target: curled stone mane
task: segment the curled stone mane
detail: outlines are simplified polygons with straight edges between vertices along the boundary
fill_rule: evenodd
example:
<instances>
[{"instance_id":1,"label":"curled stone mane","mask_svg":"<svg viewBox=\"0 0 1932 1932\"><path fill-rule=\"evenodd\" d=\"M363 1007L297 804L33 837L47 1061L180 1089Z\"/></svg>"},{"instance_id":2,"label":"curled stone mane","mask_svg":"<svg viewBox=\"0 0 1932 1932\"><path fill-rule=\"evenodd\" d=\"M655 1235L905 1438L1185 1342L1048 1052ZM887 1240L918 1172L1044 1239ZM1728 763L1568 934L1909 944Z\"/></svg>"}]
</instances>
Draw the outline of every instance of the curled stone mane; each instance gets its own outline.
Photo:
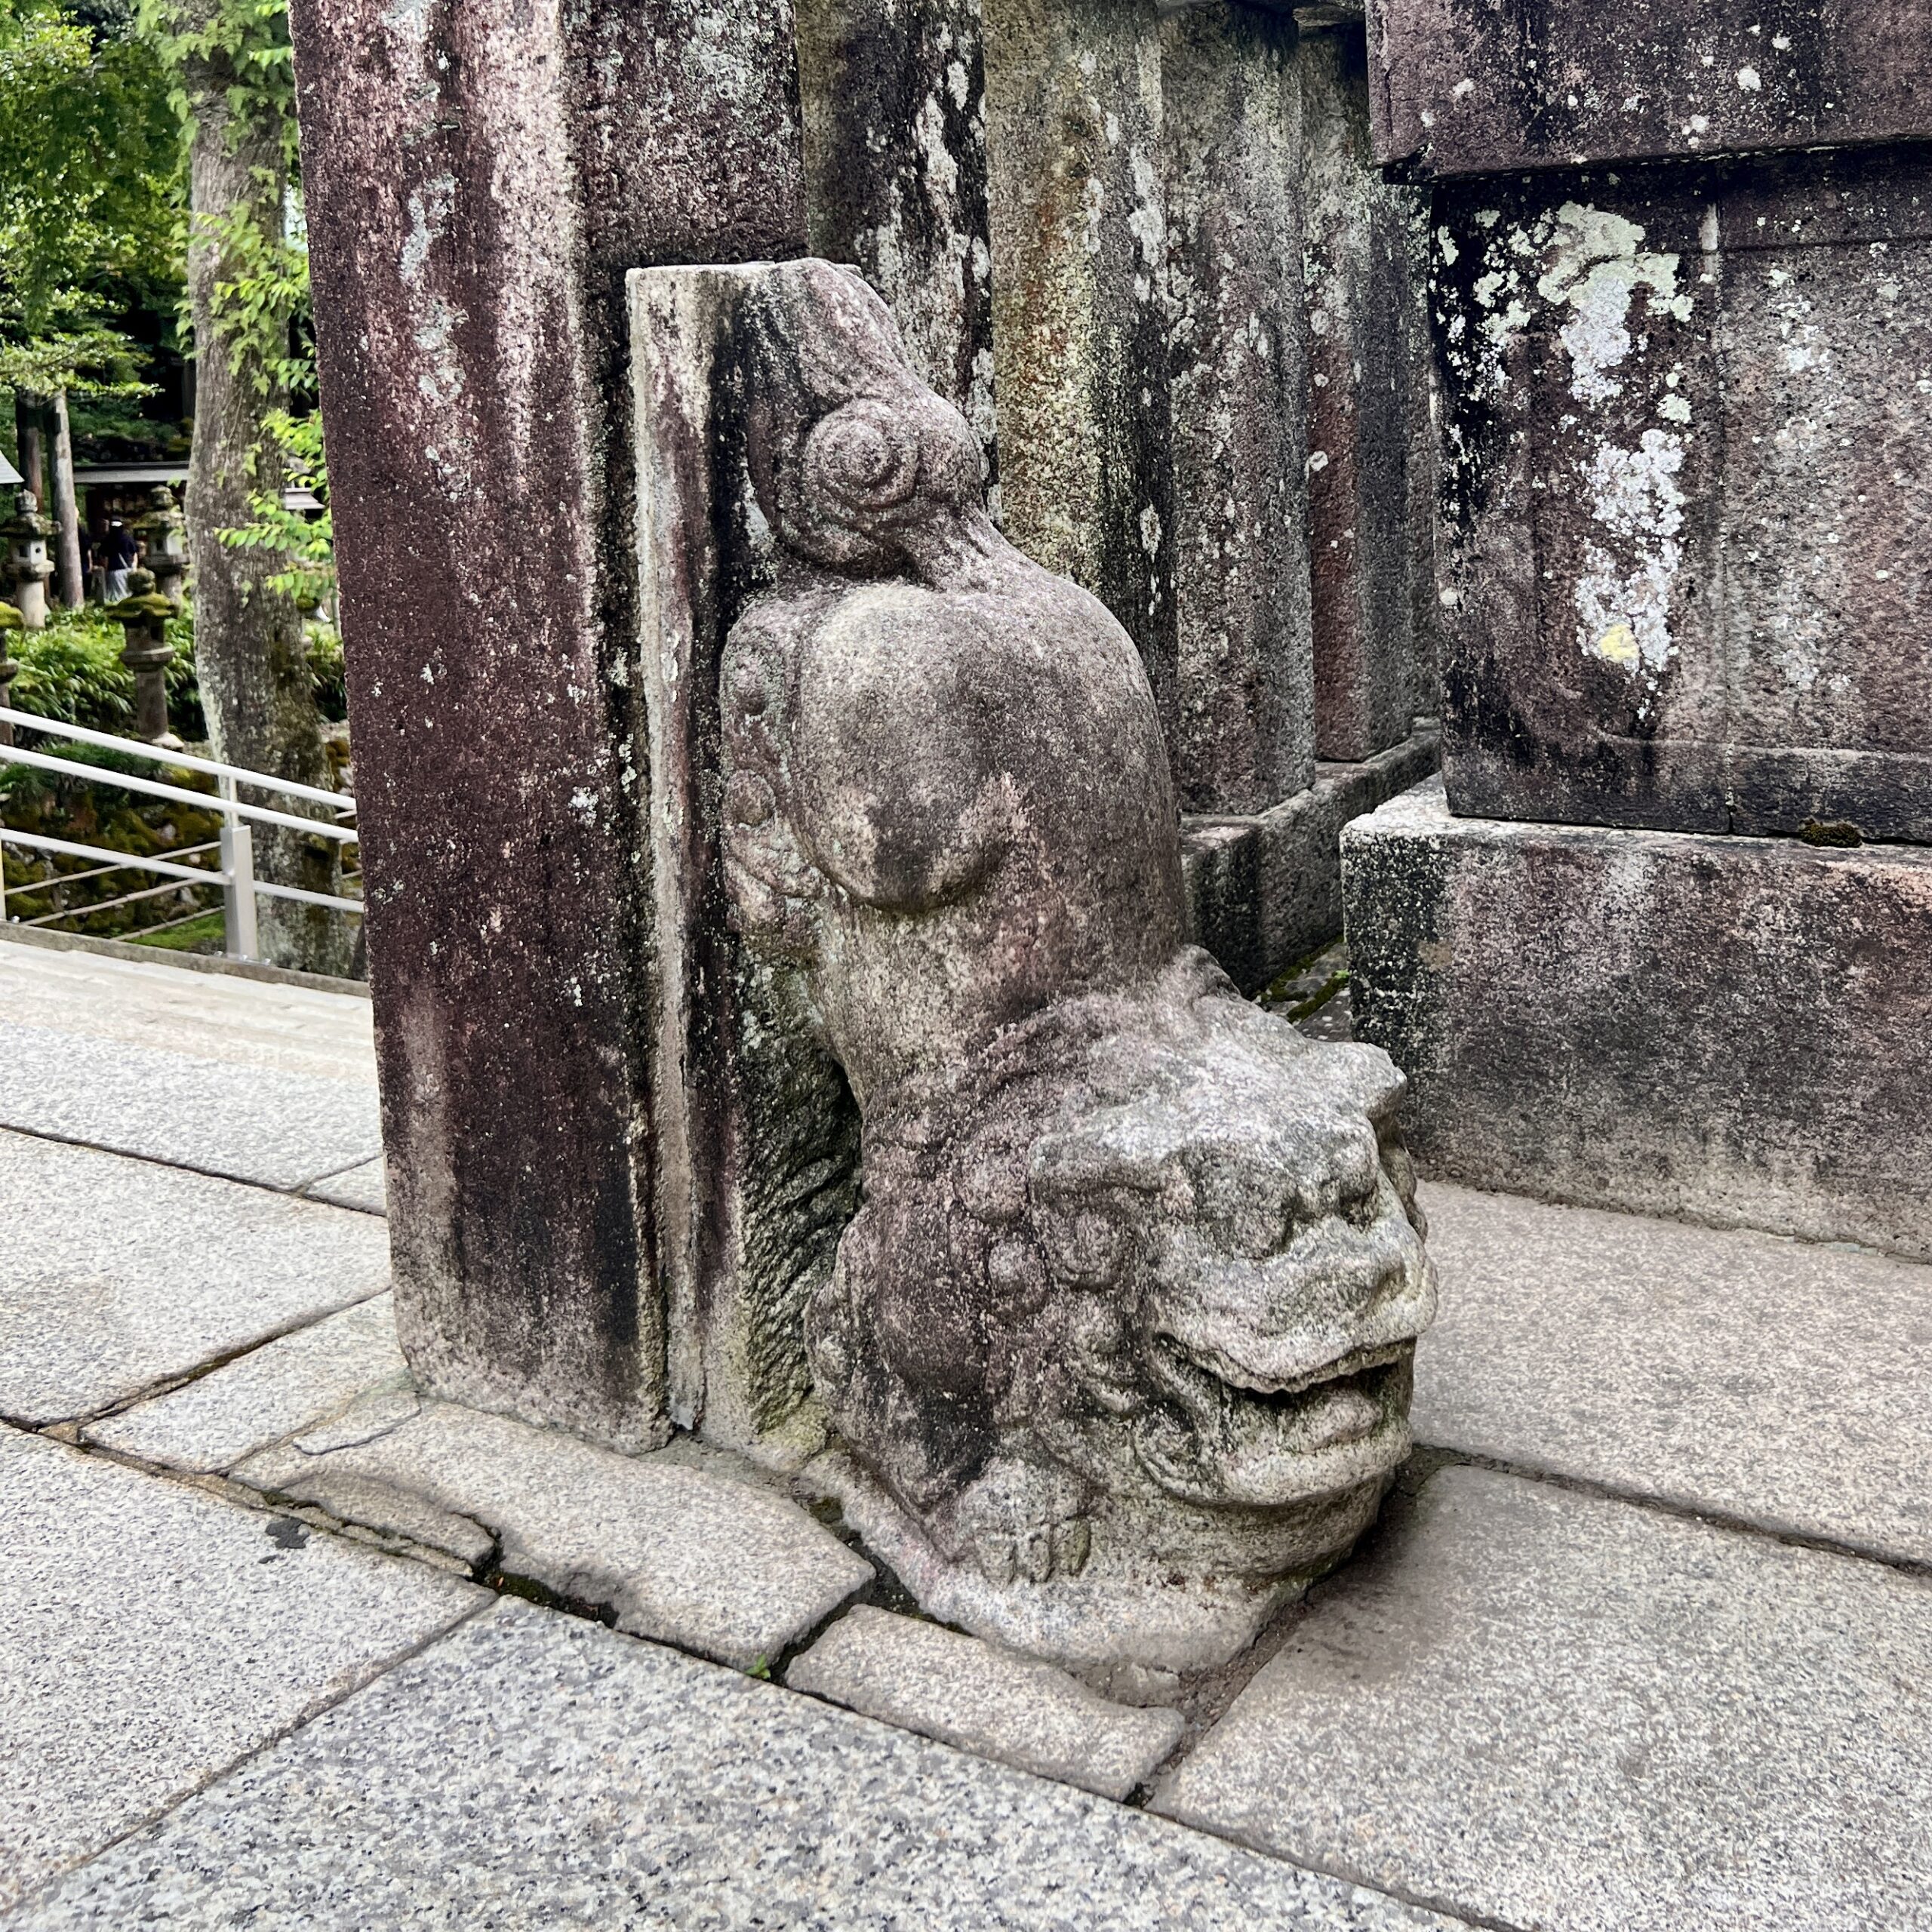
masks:
<instances>
[{"instance_id":1,"label":"curled stone mane","mask_svg":"<svg viewBox=\"0 0 1932 1932\"><path fill-rule=\"evenodd\" d=\"M857 274L820 261L803 261L775 268L754 306L752 475L761 505L784 545L814 564L857 576L882 576L905 561L895 534L930 515L936 503L957 503L978 491L978 458L958 416L912 375L891 314Z\"/></svg>"}]
</instances>

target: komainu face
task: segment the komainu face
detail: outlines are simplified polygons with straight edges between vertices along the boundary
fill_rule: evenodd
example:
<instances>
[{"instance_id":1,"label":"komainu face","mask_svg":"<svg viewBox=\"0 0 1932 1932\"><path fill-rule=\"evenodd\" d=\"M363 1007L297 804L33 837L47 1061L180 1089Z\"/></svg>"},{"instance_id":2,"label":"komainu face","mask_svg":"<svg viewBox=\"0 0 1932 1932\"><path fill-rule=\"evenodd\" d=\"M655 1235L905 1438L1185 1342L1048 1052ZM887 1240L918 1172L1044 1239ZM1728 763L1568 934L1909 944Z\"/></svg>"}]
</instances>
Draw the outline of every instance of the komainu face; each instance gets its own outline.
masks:
<instances>
[{"instance_id":1,"label":"komainu face","mask_svg":"<svg viewBox=\"0 0 1932 1932\"><path fill-rule=\"evenodd\" d=\"M1407 1161L1393 1131L1401 1078L1377 1049L1318 1046L1238 998L1202 955L1186 955L1145 1001L1095 1001L1011 1044L1014 1078L995 1057L956 1105L973 1116L955 1140L946 1107L915 1109L900 1137L869 1134L866 1204L845 1238L838 1276L813 1311L814 1368L841 1427L954 1558L974 1561L995 1584L1150 1560L1195 1574L1274 1576L1319 1568L1358 1535L1411 1444L1407 1417L1414 1343L1432 1315L1435 1294Z\"/></svg>"},{"instance_id":2,"label":"komainu face","mask_svg":"<svg viewBox=\"0 0 1932 1932\"><path fill-rule=\"evenodd\" d=\"M1091 1297L1111 1310L1112 1321L1074 1320L1077 1331L1118 1339L1075 1359L1087 1401L1125 1420L1137 1472L1168 1496L1199 1505L1278 1509L1383 1483L1405 1455L1414 1344L1434 1312L1433 1272L1423 1250L1408 1164L1393 1134L1401 1079L1382 1054L1368 1048L1315 1050L1278 1022L1225 997L1196 1003L1193 1036L1110 1056L1094 1096L1070 1124L1044 1135L1032 1153L1029 1188L1033 1224L1057 1288L1073 1302Z\"/></svg>"}]
</instances>

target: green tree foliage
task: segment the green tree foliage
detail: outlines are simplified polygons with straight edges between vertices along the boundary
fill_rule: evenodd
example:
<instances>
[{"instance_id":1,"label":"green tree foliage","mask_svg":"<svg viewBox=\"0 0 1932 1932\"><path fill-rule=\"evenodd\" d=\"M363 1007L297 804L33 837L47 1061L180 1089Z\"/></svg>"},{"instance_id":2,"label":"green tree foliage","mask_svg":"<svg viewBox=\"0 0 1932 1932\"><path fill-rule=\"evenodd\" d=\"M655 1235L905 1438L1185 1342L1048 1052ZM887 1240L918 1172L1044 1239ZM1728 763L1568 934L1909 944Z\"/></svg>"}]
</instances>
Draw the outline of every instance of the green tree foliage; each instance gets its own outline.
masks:
<instances>
[{"instance_id":1,"label":"green tree foliage","mask_svg":"<svg viewBox=\"0 0 1932 1932\"><path fill-rule=\"evenodd\" d=\"M165 72L136 32L131 9L109 0L0 0L0 386L45 395L63 389L98 392L137 387L143 373L140 352L112 325L115 315L140 301L172 307L181 288L185 186L179 128Z\"/></svg>"}]
</instances>

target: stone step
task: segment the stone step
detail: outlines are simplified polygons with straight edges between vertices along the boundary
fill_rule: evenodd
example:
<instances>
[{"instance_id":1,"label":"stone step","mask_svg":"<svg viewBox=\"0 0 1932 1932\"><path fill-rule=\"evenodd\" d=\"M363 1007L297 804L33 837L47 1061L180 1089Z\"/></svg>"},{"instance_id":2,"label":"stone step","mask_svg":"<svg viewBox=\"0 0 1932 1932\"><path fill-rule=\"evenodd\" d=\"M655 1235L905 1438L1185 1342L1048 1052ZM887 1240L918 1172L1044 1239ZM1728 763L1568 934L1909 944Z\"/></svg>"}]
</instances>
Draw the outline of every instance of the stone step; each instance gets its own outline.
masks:
<instances>
[{"instance_id":1,"label":"stone step","mask_svg":"<svg viewBox=\"0 0 1932 1932\"><path fill-rule=\"evenodd\" d=\"M1377 1535L1371 1550L1316 1590L1305 1619L1155 1798L1157 1810L1307 1864L1521 1932L1805 1932L1923 1924L1932 1862L1932 1583L1869 1563L1466 1466L1441 1470Z\"/></svg>"},{"instance_id":2,"label":"stone step","mask_svg":"<svg viewBox=\"0 0 1932 1932\"><path fill-rule=\"evenodd\" d=\"M1418 1350L1414 1420L1419 1441L1911 1563L1932 1563L1932 1267L1866 1251L1426 1184L1421 1192L1443 1289L1438 1320Z\"/></svg>"},{"instance_id":3,"label":"stone step","mask_svg":"<svg viewBox=\"0 0 1932 1932\"><path fill-rule=\"evenodd\" d=\"M861 1606L838 1620L786 1672L786 1684L930 1738L1109 1797L1125 1799L1174 1749L1183 1724L1177 1711L1128 1708L1106 1700L1065 1672L936 1624Z\"/></svg>"},{"instance_id":4,"label":"stone step","mask_svg":"<svg viewBox=\"0 0 1932 1932\"><path fill-rule=\"evenodd\" d=\"M431 1571L308 1532L293 1521L240 1511L212 1497L31 1435L0 1427L0 1911L207 1783L236 1761L490 1600L483 1591Z\"/></svg>"},{"instance_id":5,"label":"stone step","mask_svg":"<svg viewBox=\"0 0 1932 1932\"><path fill-rule=\"evenodd\" d=\"M391 1297L386 1293L244 1355L211 1373L85 1429L84 1440L149 1463L201 1474L223 1472L335 1414L372 1389L407 1386L409 1372L397 1341Z\"/></svg>"},{"instance_id":6,"label":"stone step","mask_svg":"<svg viewBox=\"0 0 1932 1932\"><path fill-rule=\"evenodd\" d=\"M368 1001L358 997L8 943L0 955L0 1124L279 1188L295 1188L379 1155L382 1148Z\"/></svg>"},{"instance_id":7,"label":"stone step","mask_svg":"<svg viewBox=\"0 0 1932 1932\"><path fill-rule=\"evenodd\" d=\"M875 1576L872 1566L787 1497L752 1479L735 1481L671 1452L631 1457L514 1420L402 1393L373 1395L333 1421L240 1464L232 1479L274 1497L310 1504L374 1531L425 1543L466 1563L494 1562L508 1577L528 1579L565 1600L608 1607L620 1629L676 1644L746 1670L768 1667Z\"/></svg>"}]
</instances>

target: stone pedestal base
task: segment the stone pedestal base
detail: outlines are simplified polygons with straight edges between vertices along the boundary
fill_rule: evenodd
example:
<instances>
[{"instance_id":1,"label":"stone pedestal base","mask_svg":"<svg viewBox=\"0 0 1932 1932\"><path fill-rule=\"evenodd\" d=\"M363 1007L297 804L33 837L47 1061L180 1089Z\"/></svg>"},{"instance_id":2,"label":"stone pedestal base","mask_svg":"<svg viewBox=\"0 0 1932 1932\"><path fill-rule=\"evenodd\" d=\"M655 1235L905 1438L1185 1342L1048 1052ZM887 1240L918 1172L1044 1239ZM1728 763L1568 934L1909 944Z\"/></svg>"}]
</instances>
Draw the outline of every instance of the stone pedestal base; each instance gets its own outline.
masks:
<instances>
[{"instance_id":1,"label":"stone pedestal base","mask_svg":"<svg viewBox=\"0 0 1932 1932\"><path fill-rule=\"evenodd\" d=\"M1137 1567L1127 1544L1111 1554L1101 1549L1081 1574L1036 1583L1019 1579L1003 1586L989 1581L970 1562L949 1562L919 1527L849 1454L833 1451L807 1466L805 1480L838 1500L845 1518L931 1616L990 1641L1060 1664L1109 1696L1128 1703L1160 1701L1172 1694L1184 1676L1223 1666L1251 1645L1275 1611L1348 1555L1346 1544L1318 1568L1263 1581L1176 1577L1168 1588ZM1368 1527L1380 1494L1358 1501L1347 1542Z\"/></svg>"},{"instance_id":2,"label":"stone pedestal base","mask_svg":"<svg viewBox=\"0 0 1932 1932\"><path fill-rule=\"evenodd\" d=\"M1932 848L1879 845L1829 850L1793 841L1653 832L1452 817L1438 780L1410 791L1348 828L1341 841L1357 1037L1386 1048L1412 1080L1404 1122L1411 1146L1432 1176L1566 1202L1614 1207L1932 1255Z\"/></svg>"},{"instance_id":3,"label":"stone pedestal base","mask_svg":"<svg viewBox=\"0 0 1932 1932\"><path fill-rule=\"evenodd\" d=\"M1358 763L1319 763L1314 786L1261 814L1241 817L1186 817L1183 822L1183 862L1194 936L1247 994L1256 992L1340 933L1343 916L1340 834L1347 822L1374 809L1435 770L1439 755L1439 736L1432 723L1399 743Z\"/></svg>"}]
</instances>

